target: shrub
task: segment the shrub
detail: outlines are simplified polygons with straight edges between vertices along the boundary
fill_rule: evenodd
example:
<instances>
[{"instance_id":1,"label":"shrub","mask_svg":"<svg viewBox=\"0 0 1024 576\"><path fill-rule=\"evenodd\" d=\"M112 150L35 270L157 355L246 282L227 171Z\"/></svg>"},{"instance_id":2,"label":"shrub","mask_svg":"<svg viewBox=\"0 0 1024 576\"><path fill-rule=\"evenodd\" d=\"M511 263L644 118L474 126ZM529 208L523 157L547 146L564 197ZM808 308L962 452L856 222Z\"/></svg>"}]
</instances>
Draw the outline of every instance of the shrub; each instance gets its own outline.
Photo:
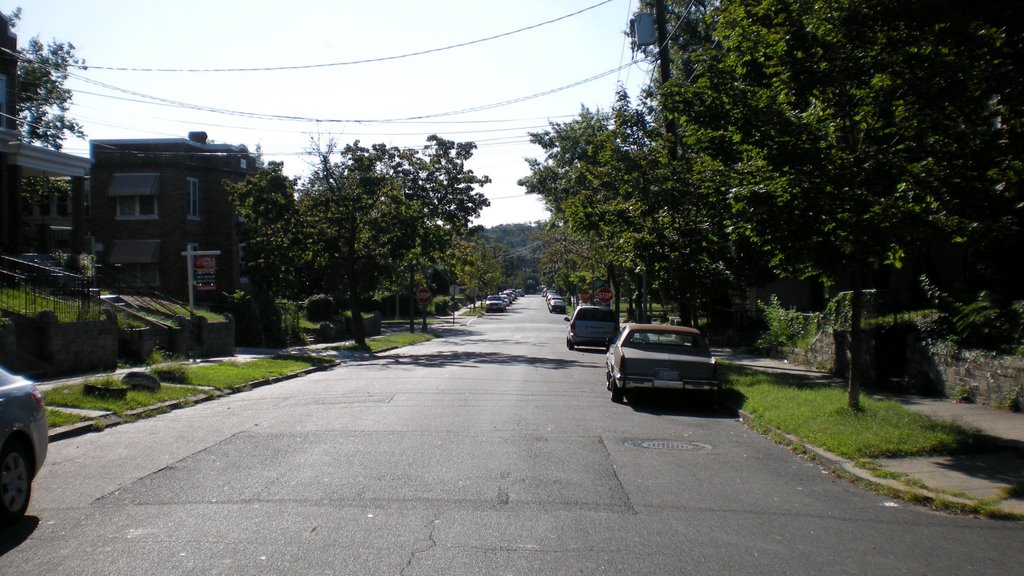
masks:
<instances>
[{"instance_id":1,"label":"shrub","mask_svg":"<svg viewBox=\"0 0 1024 576\"><path fill-rule=\"evenodd\" d=\"M306 300L305 307L305 313L306 317L309 321L318 323L330 321L334 318L337 312L337 307L335 301L331 296L324 294L318 294L310 297Z\"/></svg>"},{"instance_id":2,"label":"shrub","mask_svg":"<svg viewBox=\"0 0 1024 576\"><path fill-rule=\"evenodd\" d=\"M758 347L764 349L797 347L800 342L812 334L814 330L815 323L812 317L808 317L794 309L783 309L776 295L772 295L768 303L760 302L759 306L762 310L767 327L765 332L760 335L757 342Z\"/></svg>"}]
</instances>

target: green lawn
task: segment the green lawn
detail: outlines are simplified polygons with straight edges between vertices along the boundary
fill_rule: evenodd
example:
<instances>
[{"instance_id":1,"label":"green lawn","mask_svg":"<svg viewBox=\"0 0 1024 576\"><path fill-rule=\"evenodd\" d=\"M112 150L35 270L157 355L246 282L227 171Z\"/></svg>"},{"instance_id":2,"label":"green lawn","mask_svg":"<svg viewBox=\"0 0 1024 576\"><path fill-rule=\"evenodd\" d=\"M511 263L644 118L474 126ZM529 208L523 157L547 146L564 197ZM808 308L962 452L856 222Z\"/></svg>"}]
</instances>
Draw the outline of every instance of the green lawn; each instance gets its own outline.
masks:
<instances>
[{"instance_id":1,"label":"green lawn","mask_svg":"<svg viewBox=\"0 0 1024 576\"><path fill-rule=\"evenodd\" d=\"M766 426L796 437L805 442L850 459L961 453L979 448L979 441L967 430L960 426L936 421L907 409L895 401L878 400L864 395L861 400L862 411L856 412L847 407L847 393L844 388L809 385L793 377L756 371L723 363L721 367L722 380L735 403L754 417L754 427Z\"/></svg>"},{"instance_id":2,"label":"green lawn","mask_svg":"<svg viewBox=\"0 0 1024 576\"><path fill-rule=\"evenodd\" d=\"M214 364L189 367L187 374L188 384L213 387L222 390L227 390L253 382L273 377L279 377L331 361L325 358L302 356L280 356L271 358L259 359L243 362L230 361Z\"/></svg>"},{"instance_id":3,"label":"green lawn","mask_svg":"<svg viewBox=\"0 0 1024 576\"><path fill-rule=\"evenodd\" d=\"M49 428L57 428L91 420L88 417L80 415L53 409L46 407L46 415Z\"/></svg>"},{"instance_id":4,"label":"green lawn","mask_svg":"<svg viewBox=\"0 0 1024 576\"><path fill-rule=\"evenodd\" d=\"M414 333L402 332L379 337L371 338L366 341L370 351L377 351L413 345L434 339L434 335L427 333L418 332ZM355 343L347 343L332 348L336 350L348 351L360 349Z\"/></svg>"},{"instance_id":5,"label":"green lawn","mask_svg":"<svg viewBox=\"0 0 1024 576\"><path fill-rule=\"evenodd\" d=\"M210 395L209 391L198 388L183 386L163 386L159 391L153 392L141 390L130 390L124 400L115 400L86 395L83 390L84 384L78 384L50 389L44 392L44 399L46 404L52 407L62 406L74 408L109 411L121 415L131 410L143 408L172 400L178 400L198 395Z\"/></svg>"}]
</instances>

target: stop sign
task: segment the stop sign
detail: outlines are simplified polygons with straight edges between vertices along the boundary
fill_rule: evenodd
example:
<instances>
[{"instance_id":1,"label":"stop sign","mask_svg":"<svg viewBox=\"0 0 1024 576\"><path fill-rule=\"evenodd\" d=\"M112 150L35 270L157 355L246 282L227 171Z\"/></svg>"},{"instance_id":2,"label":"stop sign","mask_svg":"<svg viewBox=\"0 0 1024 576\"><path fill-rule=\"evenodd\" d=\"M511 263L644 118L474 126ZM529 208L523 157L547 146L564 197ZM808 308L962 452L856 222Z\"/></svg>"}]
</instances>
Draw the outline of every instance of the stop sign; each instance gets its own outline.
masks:
<instances>
[{"instance_id":1,"label":"stop sign","mask_svg":"<svg viewBox=\"0 0 1024 576\"><path fill-rule=\"evenodd\" d=\"M610 288L606 287L599 288L596 293L596 297L600 303L605 304L609 304L612 300L614 296L613 292Z\"/></svg>"},{"instance_id":2,"label":"stop sign","mask_svg":"<svg viewBox=\"0 0 1024 576\"><path fill-rule=\"evenodd\" d=\"M590 301L590 297L591 295L589 291L585 290L583 290L580 294L580 300L583 302L588 302Z\"/></svg>"},{"instance_id":3,"label":"stop sign","mask_svg":"<svg viewBox=\"0 0 1024 576\"><path fill-rule=\"evenodd\" d=\"M421 304L426 304L430 302L432 296L432 292L426 286L421 288L417 289L415 294L417 301Z\"/></svg>"}]
</instances>

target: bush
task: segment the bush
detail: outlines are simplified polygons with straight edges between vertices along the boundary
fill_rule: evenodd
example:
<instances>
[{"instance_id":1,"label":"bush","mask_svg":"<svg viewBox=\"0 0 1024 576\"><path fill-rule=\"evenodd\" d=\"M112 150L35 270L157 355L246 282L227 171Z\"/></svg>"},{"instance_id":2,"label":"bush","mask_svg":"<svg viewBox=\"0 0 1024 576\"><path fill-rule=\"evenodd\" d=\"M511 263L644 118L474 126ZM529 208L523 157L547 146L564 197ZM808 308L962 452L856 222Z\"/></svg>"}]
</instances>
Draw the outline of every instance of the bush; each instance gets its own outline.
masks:
<instances>
[{"instance_id":1,"label":"bush","mask_svg":"<svg viewBox=\"0 0 1024 576\"><path fill-rule=\"evenodd\" d=\"M783 309L776 295L772 295L768 303L759 303L767 325L766 331L761 334L757 342L757 346L762 349L787 348L798 347L802 341L813 334L815 326L814 317L809 317L793 309Z\"/></svg>"},{"instance_id":2,"label":"bush","mask_svg":"<svg viewBox=\"0 0 1024 576\"><path fill-rule=\"evenodd\" d=\"M323 294L318 294L310 297L306 300L305 307L305 313L306 317L309 321L317 323L330 321L334 318L337 312L337 307L335 301L331 296Z\"/></svg>"},{"instance_id":3,"label":"bush","mask_svg":"<svg viewBox=\"0 0 1024 576\"><path fill-rule=\"evenodd\" d=\"M454 300L448 296L438 296L433 299L431 305L435 316L444 316L452 314L450 306Z\"/></svg>"}]
</instances>

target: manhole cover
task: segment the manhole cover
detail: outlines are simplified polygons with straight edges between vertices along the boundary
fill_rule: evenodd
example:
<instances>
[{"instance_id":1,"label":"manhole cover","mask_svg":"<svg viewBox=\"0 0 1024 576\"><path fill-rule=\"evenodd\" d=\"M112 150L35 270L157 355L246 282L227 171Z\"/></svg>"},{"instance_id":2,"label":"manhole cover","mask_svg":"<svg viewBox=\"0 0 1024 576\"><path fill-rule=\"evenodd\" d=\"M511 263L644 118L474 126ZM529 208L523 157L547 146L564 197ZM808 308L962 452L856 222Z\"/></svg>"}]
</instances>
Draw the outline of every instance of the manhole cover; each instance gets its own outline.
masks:
<instances>
[{"instance_id":1,"label":"manhole cover","mask_svg":"<svg viewBox=\"0 0 1024 576\"><path fill-rule=\"evenodd\" d=\"M712 447L706 444L694 442L666 441L661 440L635 440L626 442L627 446L656 450L691 451L710 451Z\"/></svg>"}]
</instances>

